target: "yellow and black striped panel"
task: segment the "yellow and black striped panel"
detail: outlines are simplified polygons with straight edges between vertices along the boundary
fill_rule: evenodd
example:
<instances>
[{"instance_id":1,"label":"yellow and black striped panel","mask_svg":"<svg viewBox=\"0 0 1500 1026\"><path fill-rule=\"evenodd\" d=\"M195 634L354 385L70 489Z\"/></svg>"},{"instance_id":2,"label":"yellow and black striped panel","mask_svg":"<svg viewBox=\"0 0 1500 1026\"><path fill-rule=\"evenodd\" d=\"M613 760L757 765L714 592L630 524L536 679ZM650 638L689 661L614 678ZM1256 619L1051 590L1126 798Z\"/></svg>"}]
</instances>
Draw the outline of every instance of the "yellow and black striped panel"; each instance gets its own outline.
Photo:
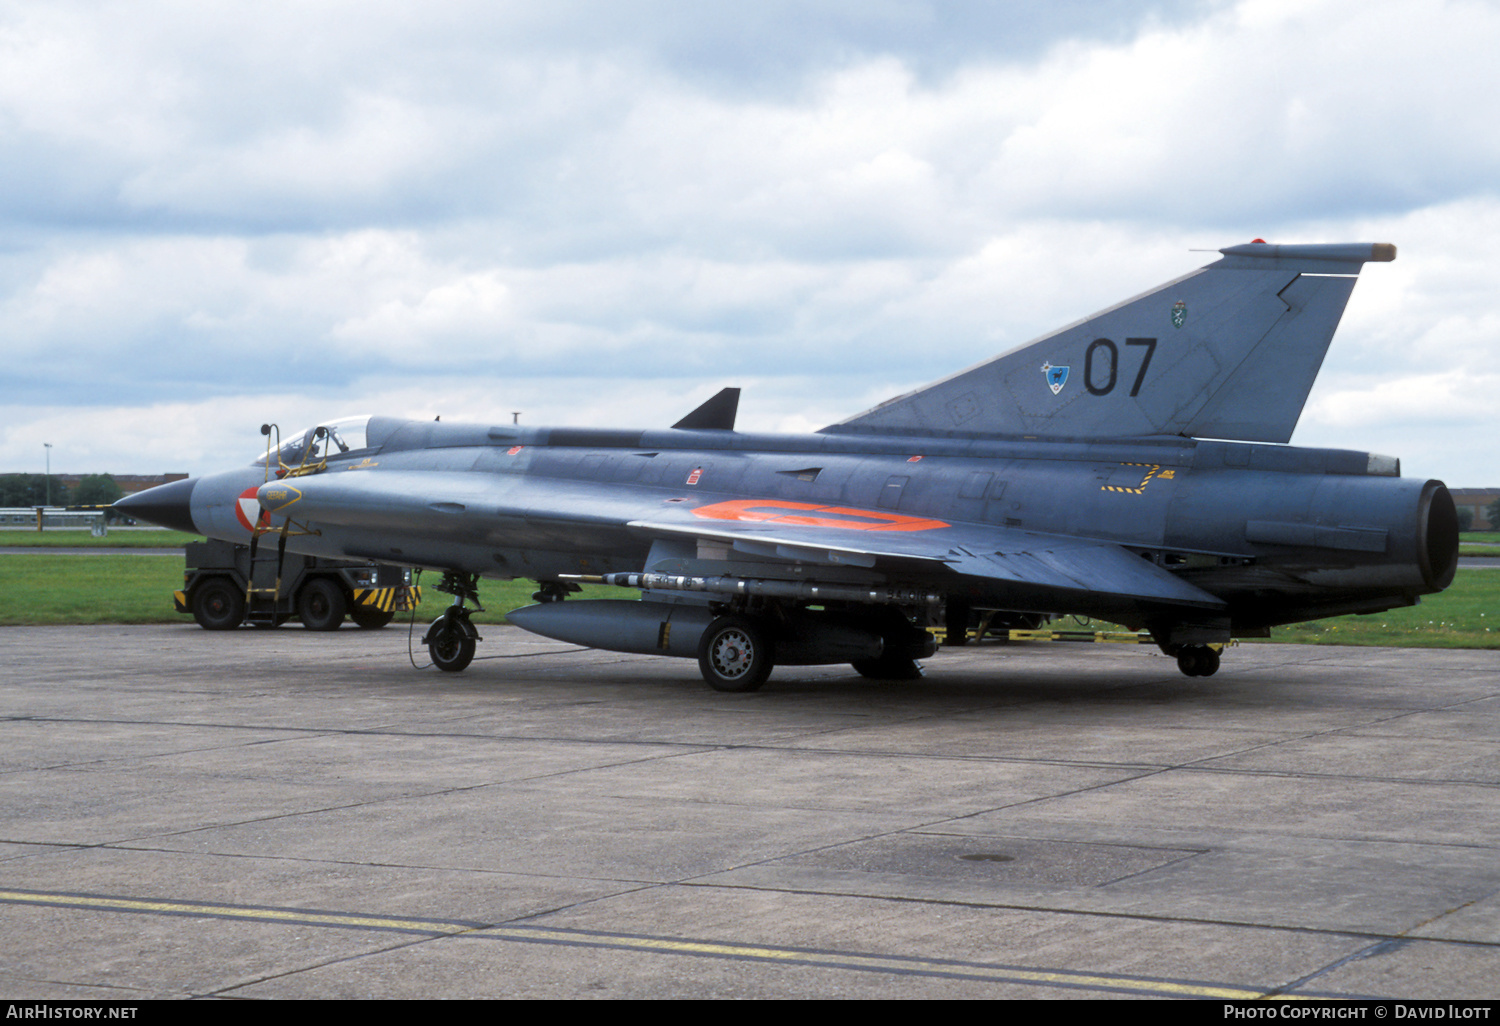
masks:
<instances>
[{"instance_id":1,"label":"yellow and black striped panel","mask_svg":"<svg viewBox=\"0 0 1500 1026\"><path fill-rule=\"evenodd\" d=\"M395 588L375 588L373 589L354 589L353 594L354 605L358 608L378 610L384 612L389 612L393 610Z\"/></svg>"},{"instance_id":2,"label":"yellow and black striped panel","mask_svg":"<svg viewBox=\"0 0 1500 1026\"><path fill-rule=\"evenodd\" d=\"M353 590L353 600L355 607L378 610L383 612L404 611L416 608L420 601L420 588L415 587L398 586L392 587Z\"/></svg>"}]
</instances>

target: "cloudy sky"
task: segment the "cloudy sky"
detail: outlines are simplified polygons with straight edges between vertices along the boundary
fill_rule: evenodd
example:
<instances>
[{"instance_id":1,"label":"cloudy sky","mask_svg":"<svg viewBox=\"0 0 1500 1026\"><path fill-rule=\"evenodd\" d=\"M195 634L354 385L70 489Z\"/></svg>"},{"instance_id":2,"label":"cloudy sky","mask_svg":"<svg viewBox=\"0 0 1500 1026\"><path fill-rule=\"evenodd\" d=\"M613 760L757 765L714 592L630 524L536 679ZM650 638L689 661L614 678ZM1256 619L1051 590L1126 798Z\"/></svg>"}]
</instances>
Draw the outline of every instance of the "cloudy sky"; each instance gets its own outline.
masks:
<instances>
[{"instance_id":1,"label":"cloudy sky","mask_svg":"<svg viewBox=\"0 0 1500 1026\"><path fill-rule=\"evenodd\" d=\"M0 0L0 347L5 389L0 471L40 472L49 442L54 472L202 473L254 457L263 420L292 427L361 412L506 422L664 427L723 385L743 385L742 428L813 430L1206 263L1206 250L1245 241L1393 241L1398 261L1367 266L1293 441L1398 454L1406 476L1439 476L1456 486L1499 485L1500 301L1500 4L1425 0L1053 0L1049 3L954 0L489 0L422 3Z\"/></svg>"}]
</instances>

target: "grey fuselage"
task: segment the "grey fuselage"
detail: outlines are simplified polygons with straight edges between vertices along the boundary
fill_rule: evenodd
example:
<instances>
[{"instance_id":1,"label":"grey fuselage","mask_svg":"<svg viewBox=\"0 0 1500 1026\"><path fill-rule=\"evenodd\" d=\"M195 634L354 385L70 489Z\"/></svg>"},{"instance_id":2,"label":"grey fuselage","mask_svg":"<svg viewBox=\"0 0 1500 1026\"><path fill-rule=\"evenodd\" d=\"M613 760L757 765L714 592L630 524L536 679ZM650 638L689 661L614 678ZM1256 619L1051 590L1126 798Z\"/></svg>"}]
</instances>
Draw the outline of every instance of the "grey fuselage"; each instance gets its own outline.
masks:
<instances>
[{"instance_id":1,"label":"grey fuselage","mask_svg":"<svg viewBox=\"0 0 1500 1026\"><path fill-rule=\"evenodd\" d=\"M1400 479L1394 461L1360 452L1163 437L1099 440L908 436L832 430L806 436L763 435L723 430L608 430L471 425L377 417L370 421L369 446L329 459L320 474L285 481L291 487L323 481L316 501L282 510L310 534L291 534L288 549L315 555L369 559L495 577L553 581L564 575L641 571L668 554L641 525L659 515L745 500L764 501L772 513L848 537L851 545L931 520L951 529L965 554L982 547L987 531L1026 534L1043 560L1050 539L1087 539L1121 547L1223 601L1230 633L1245 635L1275 624L1409 605L1452 582L1458 532L1452 502L1441 482ZM985 608L1090 615L1136 627L1193 615L1164 604L1087 586L1059 589L958 572L939 564L855 561L816 568L818 580L915 587ZM209 536L244 542L250 535L234 510L237 498L267 479L260 466L199 478L190 492L191 521ZM737 545L733 553L709 551L699 548L669 564L674 571L755 567L755 544ZM773 575L796 575L797 560L782 551Z\"/></svg>"}]
</instances>

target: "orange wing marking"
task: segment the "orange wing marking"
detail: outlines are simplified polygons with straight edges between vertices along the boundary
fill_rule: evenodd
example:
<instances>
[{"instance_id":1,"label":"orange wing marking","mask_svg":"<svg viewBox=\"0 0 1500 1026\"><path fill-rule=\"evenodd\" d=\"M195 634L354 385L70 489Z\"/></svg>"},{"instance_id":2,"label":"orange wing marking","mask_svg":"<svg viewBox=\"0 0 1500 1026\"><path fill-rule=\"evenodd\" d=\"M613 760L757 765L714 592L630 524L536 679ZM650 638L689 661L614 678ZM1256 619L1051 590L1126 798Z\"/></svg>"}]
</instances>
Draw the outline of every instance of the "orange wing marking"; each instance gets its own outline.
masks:
<instances>
[{"instance_id":1,"label":"orange wing marking","mask_svg":"<svg viewBox=\"0 0 1500 1026\"><path fill-rule=\"evenodd\" d=\"M694 515L708 519L773 523L858 530L907 532L931 530L951 526L944 521L895 513L767 499L741 499L710 504L693 509Z\"/></svg>"}]
</instances>

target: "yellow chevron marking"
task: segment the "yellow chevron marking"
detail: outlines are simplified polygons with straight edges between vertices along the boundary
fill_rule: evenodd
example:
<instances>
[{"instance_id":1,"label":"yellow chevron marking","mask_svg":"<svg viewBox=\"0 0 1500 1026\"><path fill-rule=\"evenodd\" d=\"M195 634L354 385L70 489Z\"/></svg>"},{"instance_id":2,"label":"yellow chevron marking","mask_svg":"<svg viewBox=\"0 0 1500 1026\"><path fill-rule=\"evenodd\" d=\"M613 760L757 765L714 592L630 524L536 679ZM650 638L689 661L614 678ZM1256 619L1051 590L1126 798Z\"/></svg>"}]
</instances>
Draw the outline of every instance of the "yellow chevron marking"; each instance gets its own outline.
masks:
<instances>
[{"instance_id":1,"label":"yellow chevron marking","mask_svg":"<svg viewBox=\"0 0 1500 1026\"><path fill-rule=\"evenodd\" d=\"M1140 463L1121 463L1122 466L1148 467L1138 487L1129 487L1105 485L1101 486L1101 490L1118 493L1143 494L1147 486L1158 474L1161 470L1160 465ZM1166 478L1174 475L1170 470L1161 475Z\"/></svg>"}]
</instances>

